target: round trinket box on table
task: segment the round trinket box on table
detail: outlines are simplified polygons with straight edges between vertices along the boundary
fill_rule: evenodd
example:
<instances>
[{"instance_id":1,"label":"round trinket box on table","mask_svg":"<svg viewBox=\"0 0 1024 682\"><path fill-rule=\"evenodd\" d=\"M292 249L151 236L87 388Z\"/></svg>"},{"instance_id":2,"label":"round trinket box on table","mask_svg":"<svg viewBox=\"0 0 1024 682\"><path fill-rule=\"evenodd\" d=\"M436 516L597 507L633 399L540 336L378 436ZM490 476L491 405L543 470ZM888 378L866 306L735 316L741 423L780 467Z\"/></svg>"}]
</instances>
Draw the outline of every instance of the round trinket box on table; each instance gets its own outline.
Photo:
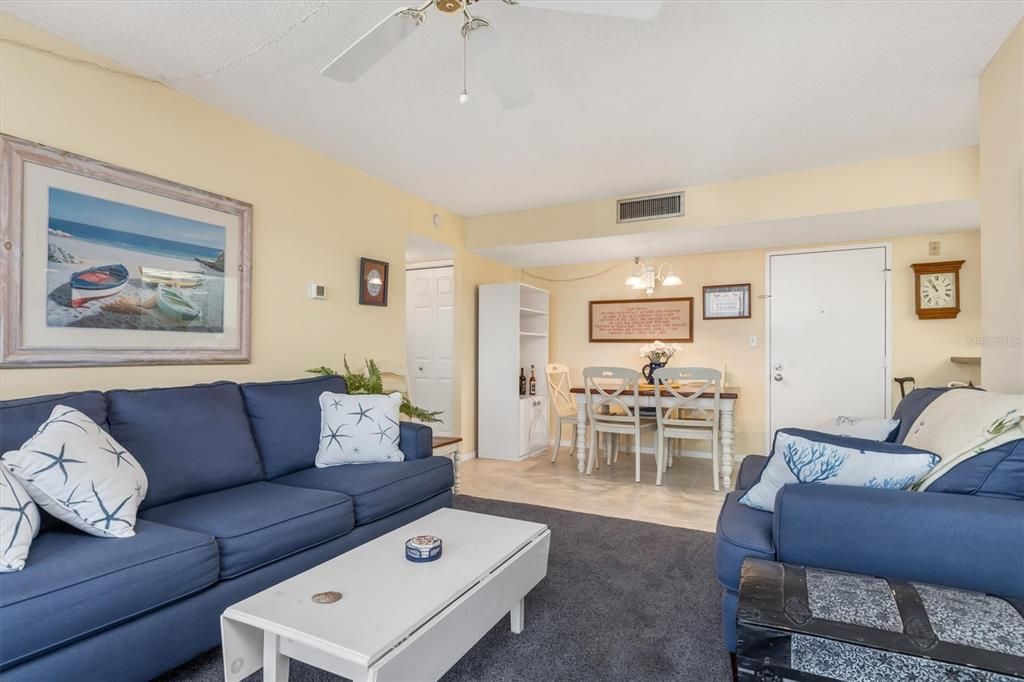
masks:
<instances>
[{"instance_id":1,"label":"round trinket box on table","mask_svg":"<svg viewBox=\"0 0 1024 682\"><path fill-rule=\"evenodd\" d=\"M428 562L437 560L442 555L442 542L440 538L429 535L420 535L407 540L405 547L406 558L410 561L415 562Z\"/></svg>"}]
</instances>

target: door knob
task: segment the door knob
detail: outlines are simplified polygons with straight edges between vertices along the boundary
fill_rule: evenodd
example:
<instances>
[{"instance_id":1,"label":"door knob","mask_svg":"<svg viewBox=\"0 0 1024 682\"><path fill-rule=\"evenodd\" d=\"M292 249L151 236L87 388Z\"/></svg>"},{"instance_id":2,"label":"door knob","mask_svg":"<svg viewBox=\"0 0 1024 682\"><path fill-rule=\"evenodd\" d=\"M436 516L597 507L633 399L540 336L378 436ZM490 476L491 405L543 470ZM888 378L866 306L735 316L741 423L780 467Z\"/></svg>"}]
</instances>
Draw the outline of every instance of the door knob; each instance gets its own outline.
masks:
<instances>
[{"instance_id":1,"label":"door knob","mask_svg":"<svg viewBox=\"0 0 1024 682\"><path fill-rule=\"evenodd\" d=\"M424 367L420 366L418 367L418 371L422 372Z\"/></svg>"},{"instance_id":2,"label":"door knob","mask_svg":"<svg viewBox=\"0 0 1024 682\"><path fill-rule=\"evenodd\" d=\"M780 373L776 372L773 377L774 381L779 382L783 381L783 375Z\"/></svg>"}]
</instances>

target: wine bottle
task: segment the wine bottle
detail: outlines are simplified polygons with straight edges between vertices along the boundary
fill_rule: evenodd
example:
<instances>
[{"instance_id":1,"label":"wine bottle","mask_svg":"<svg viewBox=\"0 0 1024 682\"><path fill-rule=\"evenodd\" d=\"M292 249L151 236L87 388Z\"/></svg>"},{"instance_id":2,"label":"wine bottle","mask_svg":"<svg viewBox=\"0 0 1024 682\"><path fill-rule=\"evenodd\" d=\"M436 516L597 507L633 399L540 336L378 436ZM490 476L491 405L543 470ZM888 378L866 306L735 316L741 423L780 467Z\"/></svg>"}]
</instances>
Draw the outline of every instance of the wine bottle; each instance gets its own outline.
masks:
<instances>
[{"instance_id":1,"label":"wine bottle","mask_svg":"<svg viewBox=\"0 0 1024 682\"><path fill-rule=\"evenodd\" d=\"M525 375L525 370L521 367L520 371L519 382L519 396L526 396L527 382Z\"/></svg>"},{"instance_id":2,"label":"wine bottle","mask_svg":"<svg viewBox=\"0 0 1024 682\"><path fill-rule=\"evenodd\" d=\"M536 381L534 365L531 365L531 374L529 380L529 395L533 396L536 395Z\"/></svg>"}]
</instances>

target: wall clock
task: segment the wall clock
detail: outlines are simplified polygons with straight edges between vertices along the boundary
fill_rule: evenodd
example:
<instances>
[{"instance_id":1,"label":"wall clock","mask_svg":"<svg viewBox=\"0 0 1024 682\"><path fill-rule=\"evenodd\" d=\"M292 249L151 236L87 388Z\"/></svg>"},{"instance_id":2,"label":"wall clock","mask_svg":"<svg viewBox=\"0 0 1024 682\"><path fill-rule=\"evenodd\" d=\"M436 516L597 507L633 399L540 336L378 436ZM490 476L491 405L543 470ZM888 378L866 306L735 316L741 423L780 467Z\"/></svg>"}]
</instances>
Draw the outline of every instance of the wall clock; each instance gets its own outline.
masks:
<instances>
[{"instance_id":1,"label":"wall clock","mask_svg":"<svg viewBox=\"0 0 1024 682\"><path fill-rule=\"evenodd\" d=\"M959 277L960 269L965 260L936 262L912 264L915 275L915 308L918 319L952 319L957 317L960 311L960 294Z\"/></svg>"}]
</instances>

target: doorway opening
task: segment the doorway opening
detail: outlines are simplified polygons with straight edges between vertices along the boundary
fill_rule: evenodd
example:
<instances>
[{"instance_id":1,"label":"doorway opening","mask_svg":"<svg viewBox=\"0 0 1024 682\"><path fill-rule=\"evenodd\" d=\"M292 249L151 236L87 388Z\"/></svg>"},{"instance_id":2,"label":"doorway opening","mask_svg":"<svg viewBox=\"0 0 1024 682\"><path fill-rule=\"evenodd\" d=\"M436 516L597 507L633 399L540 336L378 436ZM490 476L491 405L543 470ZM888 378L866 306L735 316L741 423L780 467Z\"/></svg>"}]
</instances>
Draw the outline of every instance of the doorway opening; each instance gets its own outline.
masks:
<instances>
[{"instance_id":1,"label":"doorway opening","mask_svg":"<svg viewBox=\"0 0 1024 682\"><path fill-rule=\"evenodd\" d=\"M406 241L406 374L409 397L414 404L428 410L442 412L439 423L432 424L435 435L455 435L458 425L454 413L454 339L455 309L454 248L418 235L408 235Z\"/></svg>"}]
</instances>

